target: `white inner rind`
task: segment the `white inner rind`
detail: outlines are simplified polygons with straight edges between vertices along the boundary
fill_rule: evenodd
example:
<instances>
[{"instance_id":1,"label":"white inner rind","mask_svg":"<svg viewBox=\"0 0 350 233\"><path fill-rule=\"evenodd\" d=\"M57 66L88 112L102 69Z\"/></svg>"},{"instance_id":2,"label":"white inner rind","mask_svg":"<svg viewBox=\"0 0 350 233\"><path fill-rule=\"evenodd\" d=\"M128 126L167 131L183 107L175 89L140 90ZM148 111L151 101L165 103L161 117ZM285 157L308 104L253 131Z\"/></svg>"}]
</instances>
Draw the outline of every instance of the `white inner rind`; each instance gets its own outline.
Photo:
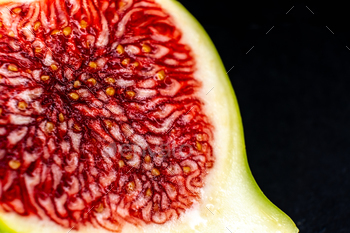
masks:
<instances>
[{"instance_id":1,"label":"white inner rind","mask_svg":"<svg viewBox=\"0 0 350 233\"><path fill-rule=\"evenodd\" d=\"M183 34L182 42L191 47L197 64L197 71L194 76L204 84L199 95L205 103L205 112L215 126L213 150L217 159L213 170L206 180L207 184L203 190L201 202L186 213L178 220L161 225L152 224L140 227L127 224L123 229L123 233L134 232L132 233L143 232L161 233L168 232L176 233L185 232L232 232L239 233L243 232L272 233L293 233L298 231L293 222L281 211L276 207L265 197L256 184L250 172L246 158L242 125L237 102L226 72L214 46L205 32L199 24L178 2L171 0L156 0L172 17L176 24L181 30ZM22 217L14 213L0 213L0 233L67 233L67 229L60 226L50 221L44 221L34 217ZM97 229L90 227L80 228L79 232L92 232L96 233L109 232L103 229ZM0 3L8 1L0 0Z\"/></svg>"}]
</instances>

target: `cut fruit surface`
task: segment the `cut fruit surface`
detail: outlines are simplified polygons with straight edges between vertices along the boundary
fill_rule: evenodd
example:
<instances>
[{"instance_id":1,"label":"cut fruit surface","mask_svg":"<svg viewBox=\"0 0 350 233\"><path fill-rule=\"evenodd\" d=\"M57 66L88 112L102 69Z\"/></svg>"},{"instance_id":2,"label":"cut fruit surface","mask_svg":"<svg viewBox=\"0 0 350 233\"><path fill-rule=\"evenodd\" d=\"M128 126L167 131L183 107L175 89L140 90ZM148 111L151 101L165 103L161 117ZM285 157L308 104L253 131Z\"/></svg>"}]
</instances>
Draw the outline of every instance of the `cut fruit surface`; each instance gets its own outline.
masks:
<instances>
[{"instance_id":1,"label":"cut fruit surface","mask_svg":"<svg viewBox=\"0 0 350 233\"><path fill-rule=\"evenodd\" d=\"M0 232L36 233L77 231L82 232L213 232L217 227L234 232L297 232L295 225L287 216L266 199L252 177L246 159L243 134L237 102L222 64L213 45L201 27L180 4L172 0L62 1L0 1L0 219Z\"/></svg>"}]
</instances>

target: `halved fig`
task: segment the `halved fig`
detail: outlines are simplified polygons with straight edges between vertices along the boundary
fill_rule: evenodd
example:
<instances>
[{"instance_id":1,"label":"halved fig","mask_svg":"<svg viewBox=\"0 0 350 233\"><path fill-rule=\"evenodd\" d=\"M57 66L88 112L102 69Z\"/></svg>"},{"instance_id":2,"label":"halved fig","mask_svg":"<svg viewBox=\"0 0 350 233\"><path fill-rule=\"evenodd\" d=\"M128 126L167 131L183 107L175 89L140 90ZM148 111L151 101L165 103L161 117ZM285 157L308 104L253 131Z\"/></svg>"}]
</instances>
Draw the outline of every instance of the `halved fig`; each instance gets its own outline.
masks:
<instances>
[{"instance_id":1,"label":"halved fig","mask_svg":"<svg viewBox=\"0 0 350 233\"><path fill-rule=\"evenodd\" d=\"M0 1L0 223L0 233L118 232L214 232L218 230L233 232L298 232L294 223L264 196L251 175L246 159L242 126L237 103L227 75L213 44L199 24L178 2L170 0L52 0L8 1Z\"/></svg>"}]
</instances>

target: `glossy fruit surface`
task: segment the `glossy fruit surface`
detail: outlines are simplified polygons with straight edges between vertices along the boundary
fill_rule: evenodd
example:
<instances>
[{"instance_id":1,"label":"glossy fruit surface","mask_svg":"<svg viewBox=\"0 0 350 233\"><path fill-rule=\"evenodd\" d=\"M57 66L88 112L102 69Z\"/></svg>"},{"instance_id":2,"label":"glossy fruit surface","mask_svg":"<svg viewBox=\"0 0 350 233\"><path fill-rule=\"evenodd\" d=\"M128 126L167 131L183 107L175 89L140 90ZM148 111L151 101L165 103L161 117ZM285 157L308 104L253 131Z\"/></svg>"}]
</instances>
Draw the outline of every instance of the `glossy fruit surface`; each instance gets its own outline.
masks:
<instances>
[{"instance_id":1,"label":"glossy fruit surface","mask_svg":"<svg viewBox=\"0 0 350 233\"><path fill-rule=\"evenodd\" d=\"M265 198L252 178L245 156L243 133L237 104L225 71L214 47L200 25L176 2L168 0L156 1L48 1L16 3L2 3L1 52L1 141L0 145L2 188L0 218L3 232L66 232L70 229L74 231L119 232L212 232L219 226L233 232L298 232L292 221Z\"/></svg>"}]
</instances>

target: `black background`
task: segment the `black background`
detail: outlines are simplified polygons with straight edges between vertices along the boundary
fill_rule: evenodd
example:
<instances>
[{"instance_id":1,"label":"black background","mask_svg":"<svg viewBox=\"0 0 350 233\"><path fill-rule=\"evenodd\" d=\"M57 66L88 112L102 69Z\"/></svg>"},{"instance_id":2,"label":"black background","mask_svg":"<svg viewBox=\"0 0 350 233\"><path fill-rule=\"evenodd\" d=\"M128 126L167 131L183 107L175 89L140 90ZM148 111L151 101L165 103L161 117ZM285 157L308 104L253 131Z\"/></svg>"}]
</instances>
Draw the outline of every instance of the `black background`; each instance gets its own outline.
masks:
<instances>
[{"instance_id":1,"label":"black background","mask_svg":"<svg viewBox=\"0 0 350 233\"><path fill-rule=\"evenodd\" d=\"M350 68L350 8L333 2L302 3L298 2L232 1L215 0L210 2L189 0L181 3L195 16L208 32L219 52L228 71L234 65L229 75L239 102L244 125L248 157L252 172L262 190L270 199L293 219L302 233L350 232L350 165L350 94L349 90Z\"/></svg>"}]
</instances>

